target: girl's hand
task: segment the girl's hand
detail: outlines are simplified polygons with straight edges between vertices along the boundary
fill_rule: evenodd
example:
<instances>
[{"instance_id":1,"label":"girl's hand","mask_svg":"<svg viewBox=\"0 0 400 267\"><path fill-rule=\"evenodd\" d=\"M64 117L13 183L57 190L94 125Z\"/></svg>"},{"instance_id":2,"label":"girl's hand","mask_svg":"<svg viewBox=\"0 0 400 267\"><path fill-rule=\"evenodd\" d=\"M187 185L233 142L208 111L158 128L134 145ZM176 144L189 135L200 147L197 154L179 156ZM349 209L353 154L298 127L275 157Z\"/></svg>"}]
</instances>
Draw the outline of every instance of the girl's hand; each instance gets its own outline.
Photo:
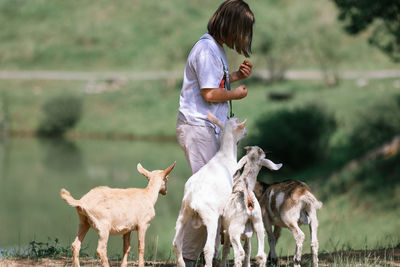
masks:
<instances>
[{"instance_id":1,"label":"girl's hand","mask_svg":"<svg viewBox=\"0 0 400 267\"><path fill-rule=\"evenodd\" d=\"M247 96L248 90L245 85L240 85L242 86L237 87L233 92L235 96L233 99L241 99Z\"/></svg>"},{"instance_id":2,"label":"girl's hand","mask_svg":"<svg viewBox=\"0 0 400 267\"><path fill-rule=\"evenodd\" d=\"M230 80L231 82L235 82L249 77L251 75L252 71L253 64L249 61L248 60L244 60L244 61L240 66L238 71L230 73Z\"/></svg>"},{"instance_id":3,"label":"girl's hand","mask_svg":"<svg viewBox=\"0 0 400 267\"><path fill-rule=\"evenodd\" d=\"M243 79L247 78L251 75L252 71L253 64L249 61L248 60L244 60L244 62L240 65L238 73L241 79Z\"/></svg>"}]
</instances>

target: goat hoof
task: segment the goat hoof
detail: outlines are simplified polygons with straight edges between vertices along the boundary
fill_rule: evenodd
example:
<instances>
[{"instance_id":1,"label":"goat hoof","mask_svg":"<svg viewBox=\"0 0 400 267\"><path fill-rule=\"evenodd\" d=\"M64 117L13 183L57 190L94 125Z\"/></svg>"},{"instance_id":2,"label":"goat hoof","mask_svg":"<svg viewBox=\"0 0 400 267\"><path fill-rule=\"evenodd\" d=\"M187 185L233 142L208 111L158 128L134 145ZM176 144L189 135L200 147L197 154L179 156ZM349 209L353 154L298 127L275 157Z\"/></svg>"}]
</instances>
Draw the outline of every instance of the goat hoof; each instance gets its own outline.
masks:
<instances>
[{"instance_id":1,"label":"goat hoof","mask_svg":"<svg viewBox=\"0 0 400 267\"><path fill-rule=\"evenodd\" d=\"M261 265L265 265L266 261L266 254L264 253L260 255L257 255L256 258L256 262Z\"/></svg>"},{"instance_id":2,"label":"goat hoof","mask_svg":"<svg viewBox=\"0 0 400 267\"><path fill-rule=\"evenodd\" d=\"M275 258L268 257L267 261L267 265L270 266L277 266L278 264L278 260L279 259Z\"/></svg>"}]
</instances>

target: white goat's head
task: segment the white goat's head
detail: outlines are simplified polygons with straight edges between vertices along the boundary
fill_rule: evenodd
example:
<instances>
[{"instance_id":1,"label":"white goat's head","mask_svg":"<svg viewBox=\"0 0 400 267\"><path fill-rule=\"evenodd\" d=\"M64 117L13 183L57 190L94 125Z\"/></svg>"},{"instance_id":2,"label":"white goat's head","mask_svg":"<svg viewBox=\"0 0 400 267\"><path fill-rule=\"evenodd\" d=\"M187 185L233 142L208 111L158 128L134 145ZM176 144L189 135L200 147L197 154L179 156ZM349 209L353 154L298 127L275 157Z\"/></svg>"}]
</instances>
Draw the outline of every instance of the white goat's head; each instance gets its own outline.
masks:
<instances>
[{"instance_id":1,"label":"white goat's head","mask_svg":"<svg viewBox=\"0 0 400 267\"><path fill-rule=\"evenodd\" d=\"M257 164L261 167L262 166L266 167L271 170L278 170L282 167L282 163L277 164L266 158L265 152L259 147L257 146L246 146L245 148L247 152L246 156L246 161L249 162L253 162Z\"/></svg>"},{"instance_id":2,"label":"white goat's head","mask_svg":"<svg viewBox=\"0 0 400 267\"><path fill-rule=\"evenodd\" d=\"M224 131L228 131L232 132L236 142L237 142L241 139L246 136L246 130L245 126L246 124L246 120L242 122L237 118L230 118L225 124L223 123L211 113L209 111L207 114L210 121L215 124Z\"/></svg>"},{"instance_id":3,"label":"white goat's head","mask_svg":"<svg viewBox=\"0 0 400 267\"><path fill-rule=\"evenodd\" d=\"M164 170L157 170L151 171L151 172L142 167L143 166L139 163L138 162L137 168L138 172L145 176L149 181L153 180L154 179L159 179L163 181L162 185L161 185L159 193L163 195L166 195L167 191L167 186L168 176L174 167L176 163L176 162Z\"/></svg>"}]
</instances>

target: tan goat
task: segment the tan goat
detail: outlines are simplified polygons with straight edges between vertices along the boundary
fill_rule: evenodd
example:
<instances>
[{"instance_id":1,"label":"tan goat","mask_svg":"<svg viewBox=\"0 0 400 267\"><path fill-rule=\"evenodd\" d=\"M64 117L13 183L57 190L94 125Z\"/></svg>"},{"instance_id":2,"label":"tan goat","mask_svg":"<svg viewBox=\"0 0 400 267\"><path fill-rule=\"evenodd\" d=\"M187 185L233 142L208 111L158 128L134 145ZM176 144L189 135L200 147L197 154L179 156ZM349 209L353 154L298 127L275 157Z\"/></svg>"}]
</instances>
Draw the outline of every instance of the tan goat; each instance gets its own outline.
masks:
<instances>
[{"instance_id":1,"label":"tan goat","mask_svg":"<svg viewBox=\"0 0 400 267\"><path fill-rule=\"evenodd\" d=\"M67 190L61 189L61 197L70 205L76 208L79 216L79 227L77 236L75 240L72 244L73 262L73 266L79 266L79 254L81 243L89 229L91 227L98 232L99 236L97 252L103 266L109 266L107 256L107 244L109 235L123 235L123 258L121 266L127 266L127 257L130 250L130 235L131 231L138 230L139 267L144 267L145 233L155 215L154 206L157 200L159 193L163 195L167 194L167 185L168 175L174 167L175 163L164 170L155 170L150 172L142 167L140 163L137 166L138 171L146 177L149 181L147 188L129 188L125 189L111 188L103 186L92 189L79 200L74 199Z\"/></svg>"}]
</instances>

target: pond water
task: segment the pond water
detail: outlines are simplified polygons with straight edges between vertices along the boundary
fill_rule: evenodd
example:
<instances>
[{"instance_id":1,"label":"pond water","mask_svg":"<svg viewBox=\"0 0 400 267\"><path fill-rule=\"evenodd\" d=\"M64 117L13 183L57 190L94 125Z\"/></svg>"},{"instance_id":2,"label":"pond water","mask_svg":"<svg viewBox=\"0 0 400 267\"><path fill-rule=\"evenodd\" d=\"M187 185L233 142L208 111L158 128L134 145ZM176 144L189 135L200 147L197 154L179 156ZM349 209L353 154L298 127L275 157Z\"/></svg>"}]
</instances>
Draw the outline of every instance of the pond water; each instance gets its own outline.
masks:
<instances>
[{"instance_id":1,"label":"pond water","mask_svg":"<svg viewBox=\"0 0 400 267\"><path fill-rule=\"evenodd\" d=\"M59 196L61 187L67 189L73 197L78 199L92 188L101 185L120 188L135 187L146 187L147 179L137 172L136 165L140 162L147 170L164 169L176 161L176 166L170 175L168 186L168 192L166 196L159 195L156 205L156 216L153 220L146 235L146 254L148 259L159 258L167 259L173 254L171 244L175 232L174 228L182 197L184 183L191 173L178 143L77 140L79 141L57 140L10 139L6 142L2 142L0 148L0 249L25 249L30 241L44 242L53 241L57 238L60 244L65 247L70 246L75 237L78 226L78 217L75 209L69 206ZM90 256L95 255L97 243L97 233L91 228L82 245ZM122 236L111 236L108 248L110 257L122 253ZM137 255L137 237L136 232L131 236L132 252Z\"/></svg>"}]
</instances>

